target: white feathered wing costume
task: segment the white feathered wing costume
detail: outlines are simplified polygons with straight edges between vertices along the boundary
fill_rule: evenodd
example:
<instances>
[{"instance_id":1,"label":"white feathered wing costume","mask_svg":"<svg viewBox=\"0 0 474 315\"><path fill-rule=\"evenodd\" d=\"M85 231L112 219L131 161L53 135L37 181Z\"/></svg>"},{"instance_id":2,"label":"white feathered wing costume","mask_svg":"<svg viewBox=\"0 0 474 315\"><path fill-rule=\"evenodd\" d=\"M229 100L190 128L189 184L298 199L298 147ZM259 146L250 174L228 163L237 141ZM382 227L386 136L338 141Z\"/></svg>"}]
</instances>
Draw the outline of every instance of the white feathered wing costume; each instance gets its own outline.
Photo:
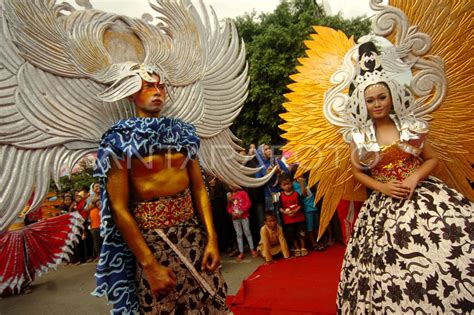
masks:
<instances>
[{"instance_id":1,"label":"white feathered wing costume","mask_svg":"<svg viewBox=\"0 0 474 315\"><path fill-rule=\"evenodd\" d=\"M103 133L119 119L134 117L134 107L126 97L139 90L141 83L140 71L151 70L158 72L164 78L170 96L162 115L180 119L195 126L201 141L199 156L204 169L229 184L253 187L263 184L269 176L257 179L252 176L257 170L242 166L249 159L238 154L238 141L229 128L238 114L247 96L248 80L244 45L239 39L232 21L225 21L221 27L213 9L208 11L200 1L200 14L189 0L159 0L149 4L160 15L158 24L91 9L76 10L67 4L55 4L55 0L1 0L0 64L0 188L0 230L6 229L24 207L33 192L36 194L30 210L36 209L47 194L51 175L57 184L61 168L65 163L70 170L82 156L95 151Z\"/></svg>"}]
</instances>

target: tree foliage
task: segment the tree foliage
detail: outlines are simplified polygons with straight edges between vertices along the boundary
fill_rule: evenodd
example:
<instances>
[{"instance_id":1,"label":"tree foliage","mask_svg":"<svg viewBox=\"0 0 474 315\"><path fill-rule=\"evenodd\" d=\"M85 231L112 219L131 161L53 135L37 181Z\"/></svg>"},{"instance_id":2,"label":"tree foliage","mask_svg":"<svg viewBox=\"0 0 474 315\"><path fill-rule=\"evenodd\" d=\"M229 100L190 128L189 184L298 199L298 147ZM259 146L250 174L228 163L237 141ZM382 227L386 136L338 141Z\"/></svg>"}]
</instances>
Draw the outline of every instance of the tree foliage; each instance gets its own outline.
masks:
<instances>
[{"instance_id":1,"label":"tree foliage","mask_svg":"<svg viewBox=\"0 0 474 315\"><path fill-rule=\"evenodd\" d=\"M79 166L75 172L70 176L64 176L60 177L59 181L60 187L60 192L52 180L50 187L50 191L55 191L59 193L74 191L80 191L84 186L91 187L89 186L97 180L93 178L93 173L94 161L88 158L84 158L79 161Z\"/></svg>"},{"instance_id":2,"label":"tree foliage","mask_svg":"<svg viewBox=\"0 0 474 315\"><path fill-rule=\"evenodd\" d=\"M326 15L323 8L313 0L282 0L274 12L257 16L255 12L238 17L234 21L240 35L244 40L246 44L250 81L249 95L240 114L232 128L238 137L243 140L245 144L253 143L263 143L282 144L281 131L277 126L283 122L278 115L283 112L284 94L290 92L286 86L291 83L289 76L296 73L297 59L305 55L305 49L304 40L310 39L310 34L314 32L312 25L322 25L341 30L349 36L353 35L357 38L369 32L370 24L369 20L364 17L348 20L339 15L331 16Z\"/></svg>"}]
</instances>

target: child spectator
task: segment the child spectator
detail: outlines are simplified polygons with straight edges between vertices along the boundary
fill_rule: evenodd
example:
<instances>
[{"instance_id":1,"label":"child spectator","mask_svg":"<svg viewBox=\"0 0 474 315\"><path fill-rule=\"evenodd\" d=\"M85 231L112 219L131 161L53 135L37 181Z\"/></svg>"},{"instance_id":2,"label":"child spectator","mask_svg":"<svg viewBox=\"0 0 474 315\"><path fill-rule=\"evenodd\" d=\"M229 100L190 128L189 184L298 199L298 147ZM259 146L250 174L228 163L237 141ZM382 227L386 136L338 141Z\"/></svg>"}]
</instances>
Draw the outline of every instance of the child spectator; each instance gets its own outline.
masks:
<instances>
[{"instance_id":1,"label":"child spectator","mask_svg":"<svg viewBox=\"0 0 474 315\"><path fill-rule=\"evenodd\" d=\"M272 150L270 146L266 144L261 144L258 148L255 156L258 162L258 167L262 168L254 175L258 178L263 177L271 172L275 167L277 168L276 173L280 172L278 165L275 161ZM275 173L271 178L263 187L265 199L265 210L271 210L278 211L275 209L275 205L278 201L277 198L279 190L278 181L278 177ZM279 220L278 213L277 215L277 220Z\"/></svg>"},{"instance_id":2,"label":"child spectator","mask_svg":"<svg viewBox=\"0 0 474 315\"><path fill-rule=\"evenodd\" d=\"M266 263L273 263L273 257L281 253L285 259L288 259L290 256L287 243L285 238L283 234L282 228L277 224L277 220L274 211L266 211L264 215L264 224L260 230L260 242L258 246L258 251L264 259Z\"/></svg>"},{"instance_id":3,"label":"child spectator","mask_svg":"<svg viewBox=\"0 0 474 315\"><path fill-rule=\"evenodd\" d=\"M249 215L248 211L251 205L250 199L246 191L240 188L234 187L230 187L233 193L228 193L228 202L227 209L228 213L232 215L233 225L236 233L237 239L238 247L240 254L236 257L237 261L241 261L245 257L244 252L242 228L244 232L250 248L252 257L256 257L257 253L254 246L253 241L250 230L249 223Z\"/></svg>"},{"instance_id":4,"label":"child spectator","mask_svg":"<svg viewBox=\"0 0 474 315\"><path fill-rule=\"evenodd\" d=\"M93 257L97 260L100 254L100 252L102 244L102 239L100 235L100 215L101 201L100 199L95 201L94 207L91 209L89 214L90 218L90 225L93 243Z\"/></svg>"},{"instance_id":5,"label":"child spectator","mask_svg":"<svg viewBox=\"0 0 474 315\"><path fill-rule=\"evenodd\" d=\"M285 232L288 238L293 244L295 256L305 256L309 253L305 247L305 238L306 234L305 221L305 217L302 210L302 204L300 195L293 189L293 180L291 174L283 173L279 177L280 186L283 191L281 192L279 200L279 209L282 214L282 216Z\"/></svg>"},{"instance_id":6,"label":"child spectator","mask_svg":"<svg viewBox=\"0 0 474 315\"><path fill-rule=\"evenodd\" d=\"M314 204L315 199L315 195L307 186L307 179L302 176L293 182L293 187L296 192L302 197L303 201L303 210L306 222L306 228L309 239L314 250L320 251L324 250L324 245L316 241L319 228L320 214L320 210L317 205Z\"/></svg>"}]
</instances>

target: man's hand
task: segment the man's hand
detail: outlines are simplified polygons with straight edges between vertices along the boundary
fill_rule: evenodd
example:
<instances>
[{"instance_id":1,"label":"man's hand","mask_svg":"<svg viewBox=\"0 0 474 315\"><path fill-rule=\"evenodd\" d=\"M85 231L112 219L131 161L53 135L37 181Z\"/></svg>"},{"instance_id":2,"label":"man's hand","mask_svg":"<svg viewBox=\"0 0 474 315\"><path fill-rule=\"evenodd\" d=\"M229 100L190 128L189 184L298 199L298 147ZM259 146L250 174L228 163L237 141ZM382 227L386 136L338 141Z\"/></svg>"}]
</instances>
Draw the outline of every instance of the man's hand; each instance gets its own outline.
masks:
<instances>
[{"instance_id":1,"label":"man's hand","mask_svg":"<svg viewBox=\"0 0 474 315\"><path fill-rule=\"evenodd\" d=\"M166 295L176 286L176 276L174 272L170 268L162 266L156 262L147 267L143 268L146 278L150 285L153 296Z\"/></svg>"},{"instance_id":2,"label":"man's hand","mask_svg":"<svg viewBox=\"0 0 474 315\"><path fill-rule=\"evenodd\" d=\"M220 257L217 245L217 242L213 241L208 241L208 243L205 249L204 254L202 261L202 263L201 270L204 271L213 272L219 267L220 263Z\"/></svg>"}]
</instances>

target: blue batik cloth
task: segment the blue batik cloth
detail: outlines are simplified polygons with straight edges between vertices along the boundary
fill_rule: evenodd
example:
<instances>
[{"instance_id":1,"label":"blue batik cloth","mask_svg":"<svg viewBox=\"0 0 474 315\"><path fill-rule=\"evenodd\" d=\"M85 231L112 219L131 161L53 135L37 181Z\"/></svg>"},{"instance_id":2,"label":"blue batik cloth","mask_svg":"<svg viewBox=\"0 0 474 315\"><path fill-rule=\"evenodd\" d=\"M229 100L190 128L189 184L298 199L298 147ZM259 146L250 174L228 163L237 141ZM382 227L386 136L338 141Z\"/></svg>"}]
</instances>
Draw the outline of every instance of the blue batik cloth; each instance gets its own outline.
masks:
<instances>
[{"instance_id":1,"label":"blue batik cloth","mask_svg":"<svg viewBox=\"0 0 474 315\"><path fill-rule=\"evenodd\" d=\"M138 310L138 299L136 295L135 272L136 264L134 256L123 239L113 221L106 188L107 174L114 159L122 160L127 157L143 157L151 155L160 150L170 150L186 153L188 158L195 159L199 149L199 139L193 126L177 119L162 117L158 118L134 118L121 120L112 126L103 136L98 150L96 163L93 176L99 178L102 204L101 211L101 224L100 229L103 240L100 256L95 275L97 286L92 294L96 296L107 296L109 303L113 304L112 314L135 314Z\"/></svg>"}]
</instances>

